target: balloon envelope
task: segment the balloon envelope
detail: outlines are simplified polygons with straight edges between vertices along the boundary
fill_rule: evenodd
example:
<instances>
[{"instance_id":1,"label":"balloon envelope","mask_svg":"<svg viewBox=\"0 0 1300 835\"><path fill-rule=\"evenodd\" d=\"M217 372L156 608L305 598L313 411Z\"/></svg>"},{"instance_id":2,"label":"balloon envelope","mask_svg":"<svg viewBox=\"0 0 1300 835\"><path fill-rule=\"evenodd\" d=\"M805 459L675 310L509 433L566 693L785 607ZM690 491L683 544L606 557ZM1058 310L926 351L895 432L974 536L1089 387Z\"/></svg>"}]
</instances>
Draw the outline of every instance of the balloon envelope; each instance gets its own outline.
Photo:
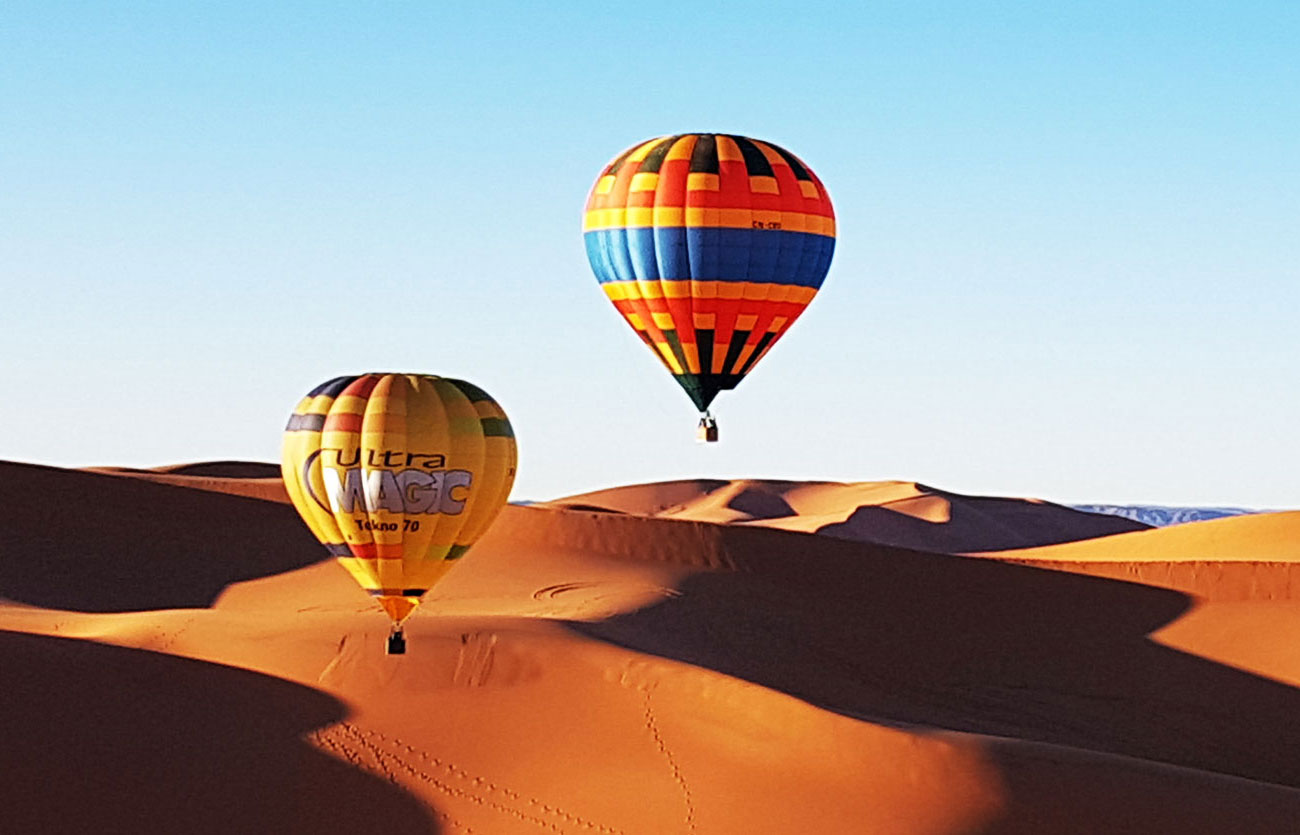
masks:
<instances>
[{"instance_id":1,"label":"balloon envelope","mask_svg":"<svg viewBox=\"0 0 1300 835\"><path fill-rule=\"evenodd\" d=\"M626 150L605 167L590 193L584 218L584 236L590 265L614 306L669 370L702 412L720 391L734 388L798 318L822 284L830 264L835 242L835 219L829 196L815 174L794 155L773 144L731 134L684 134L653 139Z\"/></svg>"},{"instance_id":2,"label":"balloon envelope","mask_svg":"<svg viewBox=\"0 0 1300 835\"><path fill-rule=\"evenodd\" d=\"M283 434L282 472L289 498L314 534L397 624L403 622L424 595L484 533L505 503L515 476L516 446L512 428L502 408L484 391L464 381L426 375L366 374L334 378L310 391L297 406Z\"/></svg>"}]
</instances>

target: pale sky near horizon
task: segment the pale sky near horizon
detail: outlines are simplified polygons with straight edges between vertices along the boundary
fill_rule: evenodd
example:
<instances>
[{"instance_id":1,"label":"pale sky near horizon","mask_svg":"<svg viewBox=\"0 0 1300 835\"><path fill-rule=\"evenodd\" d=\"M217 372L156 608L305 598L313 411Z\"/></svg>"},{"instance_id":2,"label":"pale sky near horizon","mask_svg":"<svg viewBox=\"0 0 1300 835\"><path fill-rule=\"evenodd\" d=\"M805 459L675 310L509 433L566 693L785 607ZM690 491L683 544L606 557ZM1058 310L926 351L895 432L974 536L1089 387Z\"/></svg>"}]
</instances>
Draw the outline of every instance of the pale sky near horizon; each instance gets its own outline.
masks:
<instances>
[{"instance_id":1,"label":"pale sky near horizon","mask_svg":"<svg viewBox=\"0 0 1300 835\"><path fill-rule=\"evenodd\" d=\"M1300 507L1300 333L1300 4L1290 2L730 4L483 4L228 3L5 2L0 21L0 458L46 464L148 466L212 459L277 460L281 427L299 397L321 379L370 370L422 371L466 378L488 389L510 413L522 449L515 499L537 499L627 483L700 476L851 480L907 479L962 492L1071 501ZM582 203L600 167L625 147L656 135L701 130L744 134L779 143L805 159L830 189L840 232L829 277L807 314L737 390L718 397L721 444L696 445L694 407L603 297L587 265L580 234Z\"/></svg>"}]
</instances>

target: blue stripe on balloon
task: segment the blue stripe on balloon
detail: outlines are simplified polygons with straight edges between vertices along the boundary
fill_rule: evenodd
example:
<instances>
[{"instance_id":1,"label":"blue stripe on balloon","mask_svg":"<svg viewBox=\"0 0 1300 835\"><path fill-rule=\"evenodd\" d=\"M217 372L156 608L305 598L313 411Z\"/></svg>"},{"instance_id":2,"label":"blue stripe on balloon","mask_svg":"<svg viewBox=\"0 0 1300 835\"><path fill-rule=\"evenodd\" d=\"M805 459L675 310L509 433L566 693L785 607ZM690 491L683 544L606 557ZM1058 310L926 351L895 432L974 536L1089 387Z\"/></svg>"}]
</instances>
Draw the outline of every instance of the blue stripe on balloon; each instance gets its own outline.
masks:
<instances>
[{"instance_id":1,"label":"blue stripe on balloon","mask_svg":"<svg viewBox=\"0 0 1300 835\"><path fill-rule=\"evenodd\" d=\"M603 284L617 279L610 264L607 252L607 245L608 237L587 232L584 236L584 241L589 263L599 282Z\"/></svg>"},{"instance_id":2,"label":"blue stripe on balloon","mask_svg":"<svg viewBox=\"0 0 1300 835\"><path fill-rule=\"evenodd\" d=\"M754 282L769 283L777 279L777 265L782 244L783 236L766 234L762 232L751 232L751 239L752 243L749 249L749 280Z\"/></svg>"},{"instance_id":3,"label":"blue stripe on balloon","mask_svg":"<svg viewBox=\"0 0 1300 835\"><path fill-rule=\"evenodd\" d=\"M684 276L688 277L692 274L685 227L656 227L654 230L655 246L658 262L658 274L670 280Z\"/></svg>"},{"instance_id":4,"label":"blue stripe on balloon","mask_svg":"<svg viewBox=\"0 0 1300 835\"><path fill-rule=\"evenodd\" d=\"M809 268L807 274L810 278L815 277L815 284L807 285L819 288L823 282L831 264L835 243L835 238L820 236L822 240L818 241L818 258L815 266Z\"/></svg>"},{"instance_id":5,"label":"blue stripe on balloon","mask_svg":"<svg viewBox=\"0 0 1300 835\"><path fill-rule=\"evenodd\" d=\"M683 229L688 250L689 274L685 277L715 276L719 275L720 229L716 227L691 227Z\"/></svg>"},{"instance_id":6,"label":"blue stripe on balloon","mask_svg":"<svg viewBox=\"0 0 1300 835\"><path fill-rule=\"evenodd\" d=\"M722 280L749 280L750 264L750 252L755 234L752 230L719 229L717 275L702 278Z\"/></svg>"},{"instance_id":7,"label":"blue stripe on balloon","mask_svg":"<svg viewBox=\"0 0 1300 835\"><path fill-rule=\"evenodd\" d=\"M805 255L810 250L812 245L807 240L807 236L784 236L777 257L774 274L780 276L797 275L801 273Z\"/></svg>"},{"instance_id":8,"label":"blue stripe on balloon","mask_svg":"<svg viewBox=\"0 0 1300 835\"><path fill-rule=\"evenodd\" d=\"M627 252L636 279L646 281L652 281L660 279L656 251L654 229L650 227L633 227L626 229Z\"/></svg>"},{"instance_id":9,"label":"blue stripe on balloon","mask_svg":"<svg viewBox=\"0 0 1300 835\"><path fill-rule=\"evenodd\" d=\"M821 285L829 266L835 239L825 235L781 230L760 230L708 227L636 227L587 231L585 235L587 254L599 282L635 280L702 280L772 282L816 288Z\"/></svg>"},{"instance_id":10,"label":"blue stripe on balloon","mask_svg":"<svg viewBox=\"0 0 1300 835\"><path fill-rule=\"evenodd\" d=\"M612 229L607 247L607 251L614 274L621 280L633 280L637 278L629 251L628 236L628 229Z\"/></svg>"},{"instance_id":11,"label":"blue stripe on balloon","mask_svg":"<svg viewBox=\"0 0 1300 835\"><path fill-rule=\"evenodd\" d=\"M625 229L610 229L586 233L585 239L589 261L600 282L604 283L612 281L633 280L635 276L627 252Z\"/></svg>"}]
</instances>

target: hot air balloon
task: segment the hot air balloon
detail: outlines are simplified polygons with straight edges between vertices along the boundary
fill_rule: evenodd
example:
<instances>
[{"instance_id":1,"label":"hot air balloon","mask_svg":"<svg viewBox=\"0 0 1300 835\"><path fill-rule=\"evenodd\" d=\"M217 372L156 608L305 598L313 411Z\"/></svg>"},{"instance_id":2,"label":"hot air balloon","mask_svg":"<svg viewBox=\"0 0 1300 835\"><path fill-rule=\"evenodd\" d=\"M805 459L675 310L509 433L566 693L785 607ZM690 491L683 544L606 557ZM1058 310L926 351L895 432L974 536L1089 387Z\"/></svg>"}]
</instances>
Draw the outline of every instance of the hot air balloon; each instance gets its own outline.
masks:
<instances>
[{"instance_id":1,"label":"hot air balloon","mask_svg":"<svg viewBox=\"0 0 1300 835\"><path fill-rule=\"evenodd\" d=\"M315 535L393 620L387 651L396 655L406 651L402 625L426 592L446 574L488 528L507 500L515 475L517 443L503 409L484 391L464 381L427 375L375 373L334 378L314 388L301 400L288 422L283 438L282 473L291 502Z\"/></svg>"},{"instance_id":2,"label":"hot air balloon","mask_svg":"<svg viewBox=\"0 0 1300 835\"><path fill-rule=\"evenodd\" d=\"M655 138L626 150L604 168L589 195L584 218L584 237L590 266L617 310L660 359L701 412L700 437L707 441L717 440L717 427L708 407L720 391L734 389L798 318L824 281L834 249L835 223L831 201L817 176L793 154L773 144L736 135L686 134Z\"/></svg>"}]
</instances>

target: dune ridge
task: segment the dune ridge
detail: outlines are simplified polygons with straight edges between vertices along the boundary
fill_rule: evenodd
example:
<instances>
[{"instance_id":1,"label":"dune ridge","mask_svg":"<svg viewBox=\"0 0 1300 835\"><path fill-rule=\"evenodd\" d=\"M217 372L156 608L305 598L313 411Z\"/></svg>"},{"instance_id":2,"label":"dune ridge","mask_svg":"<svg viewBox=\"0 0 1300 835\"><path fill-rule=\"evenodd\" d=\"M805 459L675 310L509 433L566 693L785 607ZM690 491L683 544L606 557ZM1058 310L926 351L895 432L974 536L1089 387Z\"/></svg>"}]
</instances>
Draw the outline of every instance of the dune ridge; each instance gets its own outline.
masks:
<instances>
[{"instance_id":1,"label":"dune ridge","mask_svg":"<svg viewBox=\"0 0 1300 835\"><path fill-rule=\"evenodd\" d=\"M1122 517L1093 514L1038 500L962 495L911 482L895 481L846 483L828 482L798 482L756 479L726 481L696 479L607 489L541 503L548 507L613 511L635 515L733 525L749 525L827 535L851 540L948 553L1020 549L1145 530L1151 526Z\"/></svg>"},{"instance_id":2,"label":"dune ridge","mask_svg":"<svg viewBox=\"0 0 1300 835\"><path fill-rule=\"evenodd\" d=\"M259 462L223 461L219 462L204 462L147 469L116 467L103 467L83 468L87 472L129 477L160 484L166 484L286 503L290 501L280 476L278 465Z\"/></svg>"}]
</instances>

